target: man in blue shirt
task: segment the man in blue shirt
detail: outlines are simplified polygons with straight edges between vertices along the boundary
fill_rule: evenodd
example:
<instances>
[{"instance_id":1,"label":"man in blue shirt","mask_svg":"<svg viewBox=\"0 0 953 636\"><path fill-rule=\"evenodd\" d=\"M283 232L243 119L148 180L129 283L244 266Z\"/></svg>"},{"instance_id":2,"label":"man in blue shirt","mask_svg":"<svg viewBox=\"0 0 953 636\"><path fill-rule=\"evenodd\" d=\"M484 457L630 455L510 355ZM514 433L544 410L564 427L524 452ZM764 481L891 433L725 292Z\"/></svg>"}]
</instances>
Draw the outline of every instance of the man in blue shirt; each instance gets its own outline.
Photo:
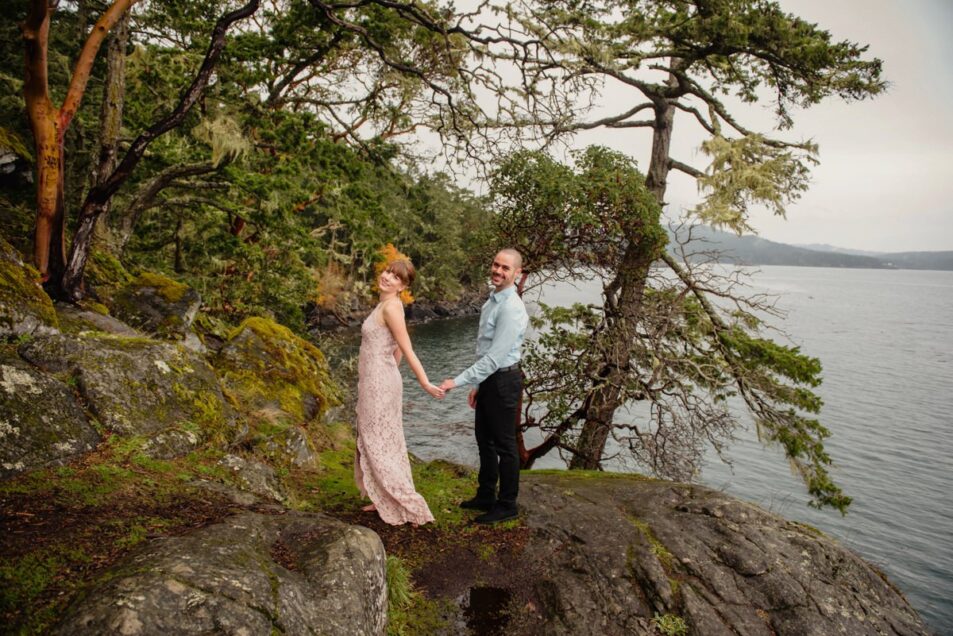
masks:
<instances>
[{"instance_id":1,"label":"man in blue shirt","mask_svg":"<svg viewBox=\"0 0 953 636\"><path fill-rule=\"evenodd\" d=\"M486 511L474 520L479 523L495 523L517 517L517 500L519 479L519 460L516 439L516 417L522 391L522 374L520 369L521 347L528 322L526 310L514 283L522 271L522 255L514 249L507 248L500 251L494 258L491 269L491 280L494 290L482 308L477 343L477 362L454 378L445 380L439 387L446 390L465 385L474 385L468 399L470 406L475 409L475 434L480 456L479 486L475 497L460 504L464 508Z\"/></svg>"}]
</instances>

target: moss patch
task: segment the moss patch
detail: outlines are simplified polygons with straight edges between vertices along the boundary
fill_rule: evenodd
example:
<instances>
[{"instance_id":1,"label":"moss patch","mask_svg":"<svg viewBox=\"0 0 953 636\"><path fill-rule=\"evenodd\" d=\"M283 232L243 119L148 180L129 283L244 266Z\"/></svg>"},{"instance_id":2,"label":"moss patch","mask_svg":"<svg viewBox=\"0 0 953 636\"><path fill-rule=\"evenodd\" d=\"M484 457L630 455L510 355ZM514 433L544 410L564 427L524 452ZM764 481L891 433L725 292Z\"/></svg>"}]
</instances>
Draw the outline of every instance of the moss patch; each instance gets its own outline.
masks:
<instances>
[{"instance_id":1,"label":"moss patch","mask_svg":"<svg viewBox=\"0 0 953 636\"><path fill-rule=\"evenodd\" d=\"M292 423L305 424L321 417L329 407L340 403L340 390L331 378L328 365L322 352L312 344L300 338L284 326L264 318L252 317L230 332L227 343L217 358L216 367L238 410L256 418L267 412L274 419L277 410Z\"/></svg>"},{"instance_id":2,"label":"moss patch","mask_svg":"<svg viewBox=\"0 0 953 636\"><path fill-rule=\"evenodd\" d=\"M7 316L7 311L15 310L34 316L47 325L58 327L58 320L52 302L39 284L40 275L32 266L23 263L18 252L8 243L0 237L0 320L12 321L12 316Z\"/></svg>"}]
</instances>

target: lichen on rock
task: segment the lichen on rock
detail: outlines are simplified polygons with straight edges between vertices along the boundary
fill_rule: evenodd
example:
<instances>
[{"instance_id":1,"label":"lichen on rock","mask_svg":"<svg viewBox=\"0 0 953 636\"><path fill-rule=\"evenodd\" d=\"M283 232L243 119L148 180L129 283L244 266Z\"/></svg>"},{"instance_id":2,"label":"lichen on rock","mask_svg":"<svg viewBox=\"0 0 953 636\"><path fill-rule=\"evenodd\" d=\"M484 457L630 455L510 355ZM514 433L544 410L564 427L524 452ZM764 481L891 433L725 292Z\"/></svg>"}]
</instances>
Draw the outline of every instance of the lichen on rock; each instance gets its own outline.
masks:
<instances>
[{"instance_id":1,"label":"lichen on rock","mask_svg":"<svg viewBox=\"0 0 953 636\"><path fill-rule=\"evenodd\" d=\"M188 286L161 275L145 271L121 289L113 299L113 311L117 317L137 328L161 338L176 340L196 339L190 328L201 303L200 295Z\"/></svg>"},{"instance_id":2,"label":"lichen on rock","mask_svg":"<svg viewBox=\"0 0 953 636\"><path fill-rule=\"evenodd\" d=\"M178 345L142 338L93 333L77 336L61 335L38 337L20 346L19 353L23 358L40 368L53 373L66 373L75 379L76 387L90 410L106 430L123 436L138 435L150 437L172 429L195 432L196 445L215 434L228 435L235 418L234 412L225 400L215 374L203 357ZM176 448L175 454L188 450L180 443L191 437L179 436L177 445L157 444L164 449Z\"/></svg>"},{"instance_id":3,"label":"lichen on rock","mask_svg":"<svg viewBox=\"0 0 953 636\"><path fill-rule=\"evenodd\" d=\"M87 419L69 388L65 384L25 363L13 354L0 351L0 478L6 478L21 472L51 464L61 463L83 453L91 451L100 441L99 435Z\"/></svg>"},{"instance_id":4,"label":"lichen on rock","mask_svg":"<svg viewBox=\"0 0 953 636\"><path fill-rule=\"evenodd\" d=\"M67 635L87 633L172 634L226 633L235 634L324 634L328 636L375 636L383 633L386 619L385 553L379 538L371 530L345 524L323 515L290 512L283 515L242 514L184 536L170 537L149 543L113 570L107 578L68 611L53 633Z\"/></svg>"}]
</instances>

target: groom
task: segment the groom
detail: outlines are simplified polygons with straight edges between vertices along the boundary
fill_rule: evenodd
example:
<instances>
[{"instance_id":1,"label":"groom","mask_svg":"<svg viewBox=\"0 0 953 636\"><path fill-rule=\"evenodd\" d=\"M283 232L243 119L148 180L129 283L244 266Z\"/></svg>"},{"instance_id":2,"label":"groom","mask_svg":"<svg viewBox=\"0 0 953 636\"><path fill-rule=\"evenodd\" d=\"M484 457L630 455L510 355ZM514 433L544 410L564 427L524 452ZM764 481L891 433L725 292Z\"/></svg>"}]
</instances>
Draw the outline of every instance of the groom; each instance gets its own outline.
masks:
<instances>
[{"instance_id":1,"label":"groom","mask_svg":"<svg viewBox=\"0 0 953 636\"><path fill-rule=\"evenodd\" d=\"M486 511L474 520L479 523L492 524L517 517L517 499L519 480L519 460L516 441L515 421L522 389L522 376L520 368L521 347L528 322L528 315L514 283L522 271L522 256L516 249L506 248L495 255L491 268L491 280L494 290L482 308L477 339L477 362L454 378L445 380L439 387L445 390L464 385L474 385L468 399L470 407L475 409L475 432L480 458L477 496L460 504L462 508Z\"/></svg>"}]
</instances>

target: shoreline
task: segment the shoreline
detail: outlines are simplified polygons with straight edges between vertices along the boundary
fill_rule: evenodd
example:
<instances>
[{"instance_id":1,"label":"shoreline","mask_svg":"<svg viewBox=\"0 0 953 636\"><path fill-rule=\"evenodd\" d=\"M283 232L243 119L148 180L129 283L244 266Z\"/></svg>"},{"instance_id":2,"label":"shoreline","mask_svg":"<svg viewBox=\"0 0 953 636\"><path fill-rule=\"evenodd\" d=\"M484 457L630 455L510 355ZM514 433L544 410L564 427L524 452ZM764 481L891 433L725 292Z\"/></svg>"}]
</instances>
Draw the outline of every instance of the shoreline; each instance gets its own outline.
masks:
<instances>
[{"instance_id":1,"label":"shoreline","mask_svg":"<svg viewBox=\"0 0 953 636\"><path fill-rule=\"evenodd\" d=\"M460 299L453 301L422 299L405 306L405 318L408 324L429 322L435 320L480 314L479 313L487 294L486 290L470 290L461 295ZM373 306L361 306L341 315L333 311L315 307L310 311L307 320L307 332L312 333L333 333L359 327L372 310Z\"/></svg>"}]
</instances>

